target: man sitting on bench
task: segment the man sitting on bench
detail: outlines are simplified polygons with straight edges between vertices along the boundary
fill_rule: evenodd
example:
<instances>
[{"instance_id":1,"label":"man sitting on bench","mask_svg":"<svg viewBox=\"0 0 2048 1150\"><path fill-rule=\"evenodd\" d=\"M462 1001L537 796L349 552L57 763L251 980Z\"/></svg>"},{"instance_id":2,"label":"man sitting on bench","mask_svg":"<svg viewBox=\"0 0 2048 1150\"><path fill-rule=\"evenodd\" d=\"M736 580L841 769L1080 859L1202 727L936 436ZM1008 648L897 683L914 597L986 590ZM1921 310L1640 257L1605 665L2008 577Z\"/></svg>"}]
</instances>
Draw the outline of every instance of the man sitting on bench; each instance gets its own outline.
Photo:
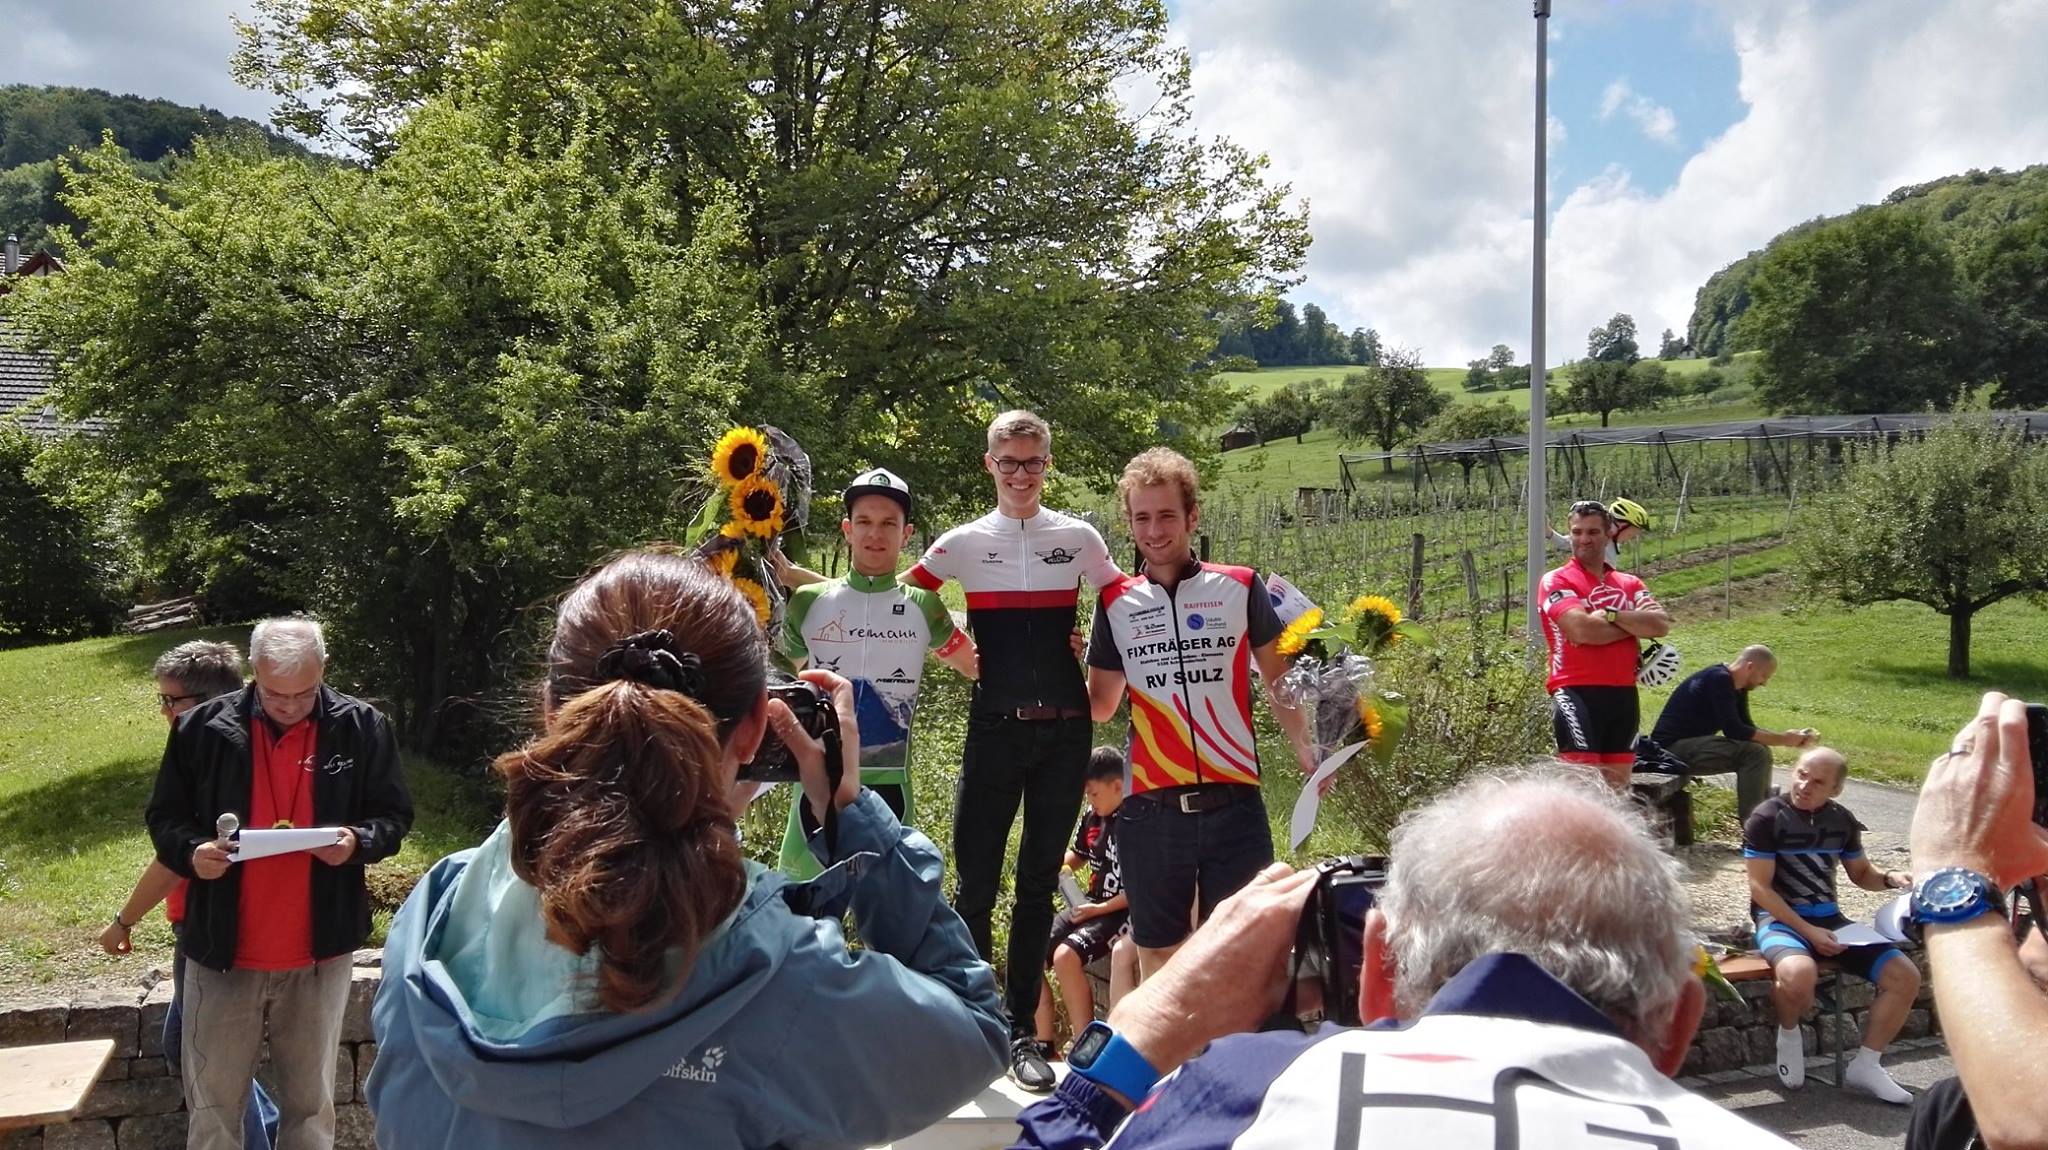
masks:
<instances>
[{"instance_id":1,"label":"man sitting on bench","mask_svg":"<svg viewBox=\"0 0 2048 1150\"><path fill-rule=\"evenodd\" d=\"M1708 666L1685 679L1667 700L1650 738L1686 766L1687 775L1736 774L1737 818L1745 821L1770 788L1772 762L1769 746L1808 747L1818 740L1813 730L1779 732L1758 728L1750 717L1748 692L1765 685L1776 670L1777 659L1767 645L1746 646L1732 662Z\"/></svg>"},{"instance_id":2,"label":"man sitting on bench","mask_svg":"<svg viewBox=\"0 0 2048 1150\"><path fill-rule=\"evenodd\" d=\"M1788 1089L1803 1085L1805 1064L1799 1021L1813 1000L1818 972L1815 957L1834 958L1842 969L1876 985L1878 994L1870 1007L1862 1046L1843 1072L1843 1081L1891 1104L1907 1104L1912 1098L1880 1065L1880 1056L1903 1023L1920 986L1921 974L1911 960L1887 943L1844 946L1833 931L1851 924L1836 903L1835 867L1838 860L1852 882L1867 890L1910 889L1912 882L1906 871L1879 872L1865 858L1860 837L1862 825L1833 798L1842 790L1848 767L1841 753L1818 746L1800 755L1789 791L1761 801L1744 825L1744 850L1756 929L1756 945L1774 971L1773 1000L1778 1020L1777 1073Z\"/></svg>"}]
</instances>

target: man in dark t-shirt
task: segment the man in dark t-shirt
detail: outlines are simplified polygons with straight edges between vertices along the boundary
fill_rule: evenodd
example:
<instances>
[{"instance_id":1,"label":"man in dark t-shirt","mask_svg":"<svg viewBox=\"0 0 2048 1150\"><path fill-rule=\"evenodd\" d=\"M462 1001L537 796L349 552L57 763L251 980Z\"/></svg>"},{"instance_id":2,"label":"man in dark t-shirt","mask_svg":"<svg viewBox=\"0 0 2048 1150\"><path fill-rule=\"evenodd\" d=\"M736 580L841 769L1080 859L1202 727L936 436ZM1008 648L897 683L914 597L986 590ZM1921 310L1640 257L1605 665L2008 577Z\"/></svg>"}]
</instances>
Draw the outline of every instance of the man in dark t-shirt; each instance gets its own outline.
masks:
<instances>
[{"instance_id":1,"label":"man in dark t-shirt","mask_svg":"<svg viewBox=\"0 0 2048 1150\"><path fill-rule=\"evenodd\" d=\"M1817 743L1817 734L1810 729L1779 732L1757 727L1750 715L1749 692L1768 683L1778 663L1768 646L1748 645L1731 663L1710 665L1685 679L1668 699L1653 730L1651 738L1687 766L1687 775L1734 773L1737 777L1737 817L1745 821L1769 790L1772 765L1770 746L1807 747Z\"/></svg>"},{"instance_id":2,"label":"man in dark t-shirt","mask_svg":"<svg viewBox=\"0 0 2048 1150\"><path fill-rule=\"evenodd\" d=\"M1815 956L1836 958L1842 969L1876 984L1878 992L1869 1012L1862 1046L1844 1072L1844 1082L1889 1103L1907 1104L1912 1096L1893 1081L1878 1060L1903 1023L1920 986L1921 974L1911 960L1887 943L1845 946L1833 933L1852 924L1837 904L1835 871L1838 862L1851 881L1867 890L1910 889L1912 880L1907 872L1878 872L1864 855L1859 821L1833 798L1841 792L1848 771L1845 759L1833 749L1817 746L1800 756L1789 791L1762 801L1744 824L1744 844L1757 946L1774 971L1773 999L1778 1019L1778 1076L1788 1088L1803 1085L1804 1055L1799 1021L1813 1000L1817 970Z\"/></svg>"}]
</instances>

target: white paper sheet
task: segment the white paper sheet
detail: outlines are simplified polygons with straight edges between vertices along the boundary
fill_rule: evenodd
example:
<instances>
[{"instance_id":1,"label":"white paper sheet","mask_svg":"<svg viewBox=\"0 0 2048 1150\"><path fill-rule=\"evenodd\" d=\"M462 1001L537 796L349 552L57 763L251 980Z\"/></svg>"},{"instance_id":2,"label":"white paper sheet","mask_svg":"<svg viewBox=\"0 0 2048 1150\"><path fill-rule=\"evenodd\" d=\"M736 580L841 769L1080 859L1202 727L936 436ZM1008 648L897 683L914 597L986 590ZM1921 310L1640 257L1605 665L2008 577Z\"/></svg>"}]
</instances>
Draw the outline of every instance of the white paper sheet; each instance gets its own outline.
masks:
<instances>
[{"instance_id":1,"label":"white paper sheet","mask_svg":"<svg viewBox=\"0 0 2048 1150\"><path fill-rule=\"evenodd\" d=\"M1837 942L1845 946L1878 945L1887 945L1896 940L1888 938L1870 925L1862 923L1851 923L1841 927L1833 928L1832 932Z\"/></svg>"},{"instance_id":2,"label":"white paper sheet","mask_svg":"<svg viewBox=\"0 0 2048 1150\"><path fill-rule=\"evenodd\" d=\"M251 829L240 832L236 850L229 855L231 861L246 861L300 851L317 849L338 843L341 837L339 828L314 828Z\"/></svg>"},{"instance_id":3,"label":"white paper sheet","mask_svg":"<svg viewBox=\"0 0 2048 1150\"><path fill-rule=\"evenodd\" d=\"M1268 573L1264 579L1276 614L1283 625L1290 624L1297 618L1316 605L1289 581L1277 573Z\"/></svg>"},{"instance_id":4,"label":"white paper sheet","mask_svg":"<svg viewBox=\"0 0 2048 1150\"><path fill-rule=\"evenodd\" d=\"M1313 830L1320 806L1319 785L1341 766L1368 745L1362 741L1339 749L1323 761L1312 776L1305 781L1292 813L1290 828L1290 850L1298 850Z\"/></svg>"}]
</instances>

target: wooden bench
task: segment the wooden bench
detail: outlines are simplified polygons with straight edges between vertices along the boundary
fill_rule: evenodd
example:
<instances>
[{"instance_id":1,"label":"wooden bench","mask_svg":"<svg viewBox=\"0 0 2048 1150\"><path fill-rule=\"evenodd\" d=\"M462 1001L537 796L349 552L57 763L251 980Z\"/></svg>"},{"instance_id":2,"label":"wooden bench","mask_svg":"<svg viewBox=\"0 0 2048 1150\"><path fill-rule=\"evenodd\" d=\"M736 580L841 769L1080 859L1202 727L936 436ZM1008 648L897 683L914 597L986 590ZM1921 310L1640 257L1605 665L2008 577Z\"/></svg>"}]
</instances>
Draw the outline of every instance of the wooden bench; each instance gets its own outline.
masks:
<instances>
[{"instance_id":1,"label":"wooden bench","mask_svg":"<svg viewBox=\"0 0 2048 1150\"><path fill-rule=\"evenodd\" d=\"M110 1037L72 1042L0 1049L0 1131L70 1121L103 1070L115 1045Z\"/></svg>"},{"instance_id":2,"label":"wooden bench","mask_svg":"<svg viewBox=\"0 0 2048 1150\"><path fill-rule=\"evenodd\" d=\"M1814 999L1829 1015L1834 1042L1834 1078L1830 1085L1841 1086L1844 1066L1844 1024L1839 989L1840 964L1833 958L1815 956L1817 974ZM1733 984L1756 981L1769 981L1772 977L1772 969L1760 952L1751 951L1716 960L1723 977Z\"/></svg>"}]
</instances>

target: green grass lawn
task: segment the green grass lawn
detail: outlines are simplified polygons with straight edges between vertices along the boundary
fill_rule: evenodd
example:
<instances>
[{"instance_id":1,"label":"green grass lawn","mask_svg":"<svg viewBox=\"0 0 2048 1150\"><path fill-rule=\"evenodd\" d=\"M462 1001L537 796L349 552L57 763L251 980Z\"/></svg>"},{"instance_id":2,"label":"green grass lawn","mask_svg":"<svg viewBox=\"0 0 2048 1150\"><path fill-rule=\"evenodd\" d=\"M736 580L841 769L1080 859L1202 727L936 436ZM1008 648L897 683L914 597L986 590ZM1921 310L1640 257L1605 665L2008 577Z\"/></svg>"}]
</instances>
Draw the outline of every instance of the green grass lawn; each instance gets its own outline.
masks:
<instances>
[{"instance_id":1,"label":"green grass lawn","mask_svg":"<svg viewBox=\"0 0 2048 1150\"><path fill-rule=\"evenodd\" d=\"M247 629L177 631L0 651L0 985L127 979L170 957L171 934L161 913L152 913L134 933L135 954L119 959L104 955L94 940L120 906L152 853L142 815L167 736L148 671L159 653L194 637L225 640L246 648ZM428 761L408 756L405 766L416 809L416 824L397 857L378 866L382 869L416 871L449 852L476 844L497 816L498 801L485 782L456 777Z\"/></svg>"},{"instance_id":2,"label":"green grass lawn","mask_svg":"<svg viewBox=\"0 0 2048 1150\"><path fill-rule=\"evenodd\" d=\"M1743 587L1735 587L1736 617L1701 619L1681 614L1671 638L1683 652L1685 673L1731 658L1747 643L1768 642L1781 662L1770 684L1751 695L1754 720L1773 729L1814 726L1828 744L1845 752L1856 775L1910 784L1920 781L1933 757L1948 747L1955 731L1974 713L1981 693L1994 689L2029 699L2048 699L2048 610L2011 599L1979 614L1974 622L1970 681L1955 681L1946 676L1947 618L1915 604L1887 603L1853 610L1830 606L1795 606L1743 614ZM1644 691L1644 728L1651 728L1669 690ZM1780 763L1791 761L1791 751L1774 750ZM1663 580L1651 581L1660 596L1668 595Z\"/></svg>"}]
</instances>

